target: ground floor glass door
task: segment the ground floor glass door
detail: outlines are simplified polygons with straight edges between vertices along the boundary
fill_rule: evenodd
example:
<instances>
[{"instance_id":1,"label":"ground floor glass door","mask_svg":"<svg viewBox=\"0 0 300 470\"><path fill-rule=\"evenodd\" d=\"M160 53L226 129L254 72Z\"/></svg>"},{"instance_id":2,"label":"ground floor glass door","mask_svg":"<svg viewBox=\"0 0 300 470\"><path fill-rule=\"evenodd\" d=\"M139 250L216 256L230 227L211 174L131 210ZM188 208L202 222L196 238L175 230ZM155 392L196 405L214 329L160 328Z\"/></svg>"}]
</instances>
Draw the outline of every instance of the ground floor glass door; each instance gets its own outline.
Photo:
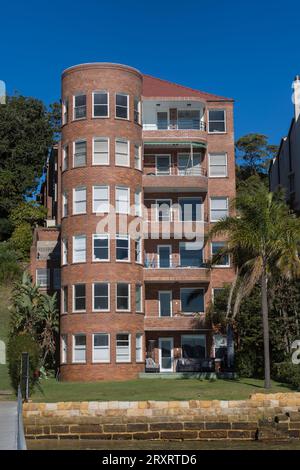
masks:
<instances>
[{"instance_id":1,"label":"ground floor glass door","mask_svg":"<svg viewBox=\"0 0 300 470\"><path fill-rule=\"evenodd\" d=\"M173 338L159 338L159 353L160 371L163 372L173 372Z\"/></svg>"}]
</instances>

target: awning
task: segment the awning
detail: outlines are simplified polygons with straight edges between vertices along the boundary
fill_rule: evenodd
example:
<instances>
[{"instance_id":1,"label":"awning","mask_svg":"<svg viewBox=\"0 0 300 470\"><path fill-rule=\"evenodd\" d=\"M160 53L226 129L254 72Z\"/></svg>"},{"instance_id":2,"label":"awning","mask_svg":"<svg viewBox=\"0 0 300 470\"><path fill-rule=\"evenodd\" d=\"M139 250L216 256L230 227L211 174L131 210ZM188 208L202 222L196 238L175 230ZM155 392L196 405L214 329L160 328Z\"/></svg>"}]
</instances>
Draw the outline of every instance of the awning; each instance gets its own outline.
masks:
<instances>
[{"instance_id":1,"label":"awning","mask_svg":"<svg viewBox=\"0 0 300 470\"><path fill-rule=\"evenodd\" d=\"M204 142L186 141L144 141L144 145L157 146L165 146L188 147L192 146L198 148L206 148L207 146L208 145Z\"/></svg>"}]
</instances>

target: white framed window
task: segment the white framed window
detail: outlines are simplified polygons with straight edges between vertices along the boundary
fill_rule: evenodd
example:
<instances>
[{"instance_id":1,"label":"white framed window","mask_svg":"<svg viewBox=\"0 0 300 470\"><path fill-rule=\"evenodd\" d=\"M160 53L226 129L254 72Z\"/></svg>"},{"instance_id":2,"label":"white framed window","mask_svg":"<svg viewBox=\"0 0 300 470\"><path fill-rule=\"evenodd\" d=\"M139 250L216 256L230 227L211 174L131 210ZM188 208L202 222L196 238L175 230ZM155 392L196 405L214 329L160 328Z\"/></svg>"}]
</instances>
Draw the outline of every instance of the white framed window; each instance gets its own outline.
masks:
<instances>
[{"instance_id":1,"label":"white framed window","mask_svg":"<svg viewBox=\"0 0 300 470\"><path fill-rule=\"evenodd\" d=\"M135 192L135 196L134 194L135 200L135 215L139 217L143 216L142 215L142 192L140 188L138 188Z\"/></svg>"},{"instance_id":2,"label":"white framed window","mask_svg":"<svg viewBox=\"0 0 300 470\"><path fill-rule=\"evenodd\" d=\"M86 212L86 197L87 193L86 191L86 187L78 187L73 189L73 215L80 214L85 214Z\"/></svg>"},{"instance_id":3,"label":"white framed window","mask_svg":"<svg viewBox=\"0 0 300 470\"><path fill-rule=\"evenodd\" d=\"M120 333L116 335L116 362L118 363L127 362L125 363L131 362L131 347L130 334L126 333Z\"/></svg>"},{"instance_id":4,"label":"white framed window","mask_svg":"<svg viewBox=\"0 0 300 470\"><path fill-rule=\"evenodd\" d=\"M208 132L211 133L225 133L226 131L226 114L224 109L212 109L208 110Z\"/></svg>"},{"instance_id":5,"label":"white framed window","mask_svg":"<svg viewBox=\"0 0 300 470\"><path fill-rule=\"evenodd\" d=\"M136 336L136 362L143 362L143 334L141 333L137 333Z\"/></svg>"},{"instance_id":6,"label":"white framed window","mask_svg":"<svg viewBox=\"0 0 300 470\"><path fill-rule=\"evenodd\" d=\"M36 269L36 283L39 287L46 288L50 287L50 270L47 268L40 268Z\"/></svg>"},{"instance_id":7,"label":"white framed window","mask_svg":"<svg viewBox=\"0 0 300 470\"><path fill-rule=\"evenodd\" d=\"M172 200L168 199L158 199L160 200L156 200L156 221L171 221L172 219L172 214L171 210Z\"/></svg>"},{"instance_id":8,"label":"white framed window","mask_svg":"<svg viewBox=\"0 0 300 470\"><path fill-rule=\"evenodd\" d=\"M93 335L93 354L92 359L93 363L106 363L110 362L110 335L106 333L96 333L94 334Z\"/></svg>"},{"instance_id":9,"label":"white framed window","mask_svg":"<svg viewBox=\"0 0 300 470\"><path fill-rule=\"evenodd\" d=\"M93 212L96 213L108 213L109 211L109 186L93 186Z\"/></svg>"},{"instance_id":10,"label":"white framed window","mask_svg":"<svg viewBox=\"0 0 300 470\"><path fill-rule=\"evenodd\" d=\"M209 177L227 177L227 154L225 153L210 153L209 156Z\"/></svg>"},{"instance_id":11,"label":"white framed window","mask_svg":"<svg viewBox=\"0 0 300 470\"><path fill-rule=\"evenodd\" d=\"M212 257L218 254L222 249L226 247L226 242L224 241L212 241L211 244L211 253ZM214 267L229 267L230 265L230 259L228 254L223 254L218 261L214 263Z\"/></svg>"},{"instance_id":12,"label":"white framed window","mask_svg":"<svg viewBox=\"0 0 300 470\"><path fill-rule=\"evenodd\" d=\"M171 169L171 156L169 155L156 155L156 175L162 175L160 176L170 175Z\"/></svg>"},{"instance_id":13,"label":"white framed window","mask_svg":"<svg viewBox=\"0 0 300 470\"><path fill-rule=\"evenodd\" d=\"M138 124L141 124L141 115L140 111L141 109L141 103L138 97L135 97L134 100L134 122Z\"/></svg>"},{"instance_id":14,"label":"white framed window","mask_svg":"<svg viewBox=\"0 0 300 470\"><path fill-rule=\"evenodd\" d=\"M93 234L93 261L109 261L110 257L109 236L108 234Z\"/></svg>"},{"instance_id":15,"label":"white framed window","mask_svg":"<svg viewBox=\"0 0 300 470\"><path fill-rule=\"evenodd\" d=\"M177 155L178 169L178 174L181 176L197 175L201 175L202 173L201 165L202 159L202 155L199 153L193 153L192 155L188 153L181 153Z\"/></svg>"},{"instance_id":16,"label":"white framed window","mask_svg":"<svg viewBox=\"0 0 300 470\"><path fill-rule=\"evenodd\" d=\"M110 309L110 287L109 283L105 282L96 282L98 283L93 283L93 311L103 311L108 312Z\"/></svg>"},{"instance_id":17,"label":"white framed window","mask_svg":"<svg viewBox=\"0 0 300 470\"><path fill-rule=\"evenodd\" d=\"M74 142L73 147L73 168L85 166L86 165L87 149L87 145L86 140L79 140Z\"/></svg>"},{"instance_id":18,"label":"white framed window","mask_svg":"<svg viewBox=\"0 0 300 470\"><path fill-rule=\"evenodd\" d=\"M73 285L73 311L76 312L85 312L86 308L86 285L84 284L77 284Z\"/></svg>"},{"instance_id":19,"label":"white framed window","mask_svg":"<svg viewBox=\"0 0 300 470\"><path fill-rule=\"evenodd\" d=\"M86 262L86 235L75 235L77 236L73 236L73 263L77 263Z\"/></svg>"},{"instance_id":20,"label":"white framed window","mask_svg":"<svg viewBox=\"0 0 300 470\"><path fill-rule=\"evenodd\" d=\"M62 265L66 265L68 262L68 240L64 238L63 240L62 238Z\"/></svg>"},{"instance_id":21,"label":"white framed window","mask_svg":"<svg viewBox=\"0 0 300 470\"><path fill-rule=\"evenodd\" d=\"M159 316L162 317L171 317L172 315L172 291L159 291L158 293L159 307Z\"/></svg>"},{"instance_id":22,"label":"white framed window","mask_svg":"<svg viewBox=\"0 0 300 470\"><path fill-rule=\"evenodd\" d=\"M87 118L86 117L87 113L86 100L86 95L84 94L78 94L73 97L73 118L74 120Z\"/></svg>"},{"instance_id":23,"label":"white framed window","mask_svg":"<svg viewBox=\"0 0 300 470\"><path fill-rule=\"evenodd\" d=\"M143 308L142 293L142 285L140 284L136 284L135 289L135 304L136 312L140 313L143 312Z\"/></svg>"},{"instance_id":24,"label":"white framed window","mask_svg":"<svg viewBox=\"0 0 300 470\"><path fill-rule=\"evenodd\" d=\"M105 137L94 137L93 140L93 165L108 165L109 163L109 139Z\"/></svg>"},{"instance_id":25,"label":"white framed window","mask_svg":"<svg viewBox=\"0 0 300 470\"><path fill-rule=\"evenodd\" d=\"M62 217L67 217L68 215L68 194L65 190L62 195Z\"/></svg>"},{"instance_id":26,"label":"white framed window","mask_svg":"<svg viewBox=\"0 0 300 470\"><path fill-rule=\"evenodd\" d=\"M199 130L200 128L200 110L178 110L177 123L178 130L179 129L192 129Z\"/></svg>"},{"instance_id":27,"label":"white framed window","mask_svg":"<svg viewBox=\"0 0 300 470\"><path fill-rule=\"evenodd\" d=\"M130 165L130 143L127 139L117 138L115 141L115 165L118 166L124 166L129 167Z\"/></svg>"},{"instance_id":28,"label":"white framed window","mask_svg":"<svg viewBox=\"0 0 300 470\"><path fill-rule=\"evenodd\" d=\"M116 260L119 261L130 261L130 239L128 235L124 235L118 234L116 236Z\"/></svg>"},{"instance_id":29,"label":"white framed window","mask_svg":"<svg viewBox=\"0 0 300 470\"><path fill-rule=\"evenodd\" d=\"M95 91L92 93L93 109L93 118L105 118L109 117L109 96L108 92L104 91Z\"/></svg>"},{"instance_id":30,"label":"white framed window","mask_svg":"<svg viewBox=\"0 0 300 470\"><path fill-rule=\"evenodd\" d=\"M69 110L69 102L67 98L65 98L62 103L62 123L63 125L67 123L68 122Z\"/></svg>"},{"instance_id":31,"label":"white framed window","mask_svg":"<svg viewBox=\"0 0 300 470\"><path fill-rule=\"evenodd\" d=\"M130 311L130 284L126 283L117 283L116 290L116 306L117 306L116 310L119 311Z\"/></svg>"},{"instance_id":32,"label":"white framed window","mask_svg":"<svg viewBox=\"0 0 300 470\"><path fill-rule=\"evenodd\" d=\"M204 288L192 287L190 288L180 288L180 295L181 309L182 313L188 313L186 314L197 313L204 313Z\"/></svg>"},{"instance_id":33,"label":"white framed window","mask_svg":"<svg viewBox=\"0 0 300 470\"><path fill-rule=\"evenodd\" d=\"M180 265L180 267L203 267L203 244L200 242L179 242Z\"/></svg>"},{"instance_id":34,"label":"white framed window","mask_svg":"<svg viewBox=\"0 0 300 470\"><path fill-rule=\"evenodd\" d=\"M64 364L67 362L67 335L61 335L61 363Z\"/></svg>"},{"instance_id":35,"label":"white framed window","mask_svg":"<svg viewBox=\"0 0 300 470\"><path fill-rule=\"evenodd\" d=\"M115 114L116 118L125 119L129 120L129 95L121 93L116 93L116 105Z\"/></svg>"},{"instance_id":36,"label":"white framed window","mask_svg":"<svg viewBox=\"0 0 300 470\"><path fill-rule=\"evenodd\" d=\"M179 220L182 221L199 221L203 220L202 199L201 197L186 197L184 198L179 198L178 201L180 207L179 216Z\"/></svg>"},{"instance_id":37,"label":"white framed window","mask_svg":"<svg viewBox=\"0 0 300 470\"><path fill-rule=\"evenodd\" d=\"M139 237L135 240L135 262L140 264L141 262L142 264L142 239L143 238Z\"/></svg>"},{"instance_id":38,"label":"white framed window","mask_svg":"<svg viewBox=\"0 0 300 470\"><path fill-rule=\"evenodd\" d=\"M120 187L116 187L115 192L116 190L116 213L123 214L129 214L130 206L130 189L126 187L122 187L118 186Z\"/></svg>"},{"instance_id":39,"label":"white framed window","mask_svg":"<svg viewBox=\"0 0 300 470\"><path fill-rule=\"evenodd\" d=\"M53 289L56 290L60 290L61 288L61 272L60 268L54 268L53 271Z\"/></svg>"},{"instance_id":40,"label":"white framed window","mask_svg":"<svg viewBox=\"0 0 300 470\"><path fill-rule=\"evenodd\" d=\"M142 168L142 160L141 156L142 152L142 148L141 145L134 144L134 164L136 169L141 170Z\"/></svg>"},{"instance_id":41,"label":"white framed window","mask_svg":"<svg viewBox=\"0 0 300 470\"><path fill-rule=\"evenodd\" d=\"M67 144L63 146L62 153L62 170L64 171L68 169L69 152L69 148L68 144Z\"/></svg>"},{"instance_id":42,"label":"white framed window","mask_svg":"<svg viewBox=\"0 0 300 470\"><path fill-rule=\"evenodd\" d=\"M61 305L62 313L67 313L68 311L68 286L63 286L61 289Z\"/></svg>"},{"instance_id":43,"label":"white framed window","mask_svg":"<svg viewBox=\"0 0 300 470\"><path fill-rule=\"evenodd\" d=\"M226 197L211 197L210 200L210 221L213 222L218 221L228 216L228 198Z\"/></svg>"},{"instance_id":44,"label":"white framed window","mask_svg":"<svg viewBox=\"0 0 300 470\"><path fill-rule=\"evenodd\" d=\"M73 335L73 363L85 363L86 361L86 335L82 334L75 334L77 335Z\"/></svg>"}]
</instances>

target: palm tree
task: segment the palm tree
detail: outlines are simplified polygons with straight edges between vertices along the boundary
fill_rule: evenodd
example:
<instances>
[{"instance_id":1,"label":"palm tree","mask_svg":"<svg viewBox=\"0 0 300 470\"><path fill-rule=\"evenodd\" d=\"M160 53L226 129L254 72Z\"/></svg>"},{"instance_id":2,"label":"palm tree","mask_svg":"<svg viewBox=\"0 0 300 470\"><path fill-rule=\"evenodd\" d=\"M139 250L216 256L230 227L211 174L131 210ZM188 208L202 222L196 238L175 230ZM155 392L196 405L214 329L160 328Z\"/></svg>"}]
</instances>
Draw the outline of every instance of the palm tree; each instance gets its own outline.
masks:
<instances>
[{"instance_id":1,"label":"palm tree","mask_svg":"<svg viewBox=\"0 0 300 470\"><path fill-rule=\"evenodd\" d=\"M285 202L283 192L269 193L265 185L255 178L250 180L240 191L234 203L239 216L229 216L216 223L208 235L210 239L223 234L227 235L228 241L227 246L216 255L216 258L230 253L237 267L237 281L232 287L227 313L227 318L231 312L231 305L234 289L235 291L235 299L232 314L233 318L237 315L242 299L250 294L256 284L260 283L261 293L261 304L263 327L264 351L265 389L271 387L270 377L269 329L268 314L268 282L270 278L279 272L283 278L291 279L300 275L300 262L298 254L298 250L300 239L300 220L289 209Z\"/></svg>"},{"instance_id":2,"label":"palm tree","mask_svg":"<svg viewBox=\"0 0 300 470\"><path fill-rule=\"evenodd\" d=\"M53 294L55 295L51 296L44 294L42 298L42 302L40 310L40 332L41 346L43 353L42 362L45 366L47 357L50 355L53 360L56 348L56 337L59 330L59 318L58 314L56 293Z\"/></svg>"}]
</instances>

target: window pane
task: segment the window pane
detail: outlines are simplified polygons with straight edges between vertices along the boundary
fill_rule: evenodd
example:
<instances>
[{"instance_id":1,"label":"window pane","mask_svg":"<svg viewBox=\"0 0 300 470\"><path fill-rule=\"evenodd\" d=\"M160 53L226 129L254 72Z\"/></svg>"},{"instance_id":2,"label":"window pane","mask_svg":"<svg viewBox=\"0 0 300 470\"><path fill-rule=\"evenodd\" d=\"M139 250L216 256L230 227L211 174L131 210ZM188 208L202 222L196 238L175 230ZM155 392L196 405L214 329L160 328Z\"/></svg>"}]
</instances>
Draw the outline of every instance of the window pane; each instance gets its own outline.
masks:
<instances>
[{"instance_id":1,"label":"window pane","mask_svg":"<svg viewBox=\"0 0 300 470\"><path fill-rule=\"evenodd\" d=\"M212 250L212 256L213 256L217 255L219 251L223 249L226 245L226 242L212 242L212 246L211 244ZM223 255L216 263L215 261L215 265L221 265L225 266L229 265L229 255L227 254L225 255Z\"/></svg>"},{"instance_id":2,"label":"window pane","mask_svg":"<svg viewBox=\"0 0 300 470\"><path fill-rule=\"evenodd\" d=\"M183 335L182 338L182 357L185 358L191 358L196 359L205 358L206 352L206 343L205 336L203 335Z\"/></svg>"},{"instance_id":3,"label":"window pane","mask_svg":"<svg viewBox=\"0 0 300 470\"><path fill-rule=\"evenodd\" d=\"M86 212L86 188L76 188L74 192L74 212L75 214L84 213Z\"/></svg>"},{"instance_id":4,"label":"window pane","mask_svg":"<svg viewBox=\"0 0 300 470\"><path fill-rule=\"evenodd\" d=\"M180 213L180 220L183 221L198 221L202 220L202 202L201 198L190 198L188 199L180 199L179 202L181 210Z\"/></svg>"},{"instance_id":5,"label":"window pane","mask_svg":"<svg viewBox=\"0 0 300 470\"><path fill-rule=\"evenodd\" d=\"M182 289L180 294L181 296L181 306L182 312L193 313L199 312L203 312L204 310L204 300L203 291L200 289L188 288L190 289Z\"/></svg>"},{"instance_id":6,"label":"window pane","mask_svg":"<svg viewBox=\"0 0 300 470\"><path fill-rule=\"evenodd\" d=\"M188 110L180 111L179 109L178 114L178 129L199 129L200 127L200 112L196 110L190 111L192 110Z\"/></svg>"},{"instance_id":7,"label":"window pane","mask_svg":"<svg viewBox=\"0 0 300 470\"><path fill-rule=\"evenodd\" d=\"M168 113L166 112L158 112L157 115L157 128L162 130L164 129L168 129Z\"/></svg>"},{"instance_id":8,"label":"window pane","mask_svg":"<svg viewBox=\"0 0 300 470\"><path fill-rule=\"evenodd\" d=\"M108 260L109 258L109 242L108 235L94 235L93 238L94 245L93 258L95 260Z\"/></svg>"},{"instance_id":9,"label":"window pane","mask_svg":"<svg viewBox=\"0 0 300 470\"><path fill-rule=\"evenodd\" d=\"M166 200L160 200L162 201L157 201L157 205L158 221L170 221L171 219L171 202Z\"/></svg>"},{"instance_id":10,"label":"window pane","mask_svg":"<svg viewBox=\"0 0 300 470\"><path fill-rule=\"evenodd\" d=\"M180 245L180 266L185 267L201 267L203 264L203 255L202 248L198 247L194 244L190 242L181 242Z\"/></svg>"},{"instance_id":11,"label":"window pane","mask_svg":"<svg viewBox=\"0 0 300 470\"><path fill-rule=\"evenodd\" d=\"M117 94L116 97L116 117L124 118L127 119L128 117L128 96L126 95Z\"/></svg>"},{"instance_id":12,"label":"window pane","mask_svg":"<svg viewBox=\"0 0 300 470\"><path fill-rule=\"evenodd\" d=\"M129 335L127 334L117 334L116 337L116 361L119 362L129 362L130 360L130 346Z\"/></svg>"},{"instance_id":13,"label":"window pane","mask_svg":"<svg viewBox=\"0 0 300 470\"><path fill-rule=\"evenodd\" d=\"M93 161L94 164L108 164L109 160L109 156L108 139L106 138L95 138L94 140Z\"/></svg>"},{"instance_id":14,"label":"window pane","mask_svg":"<svg viewBox=\"0 0 300 470\"><path fill-rule=\"evenodd\" d=\"M109 292L109 288L108 283L95 283L94 286L94 310L108 310L109 306L109 298L108 300Z\"/></svg>"},{"instance_id":15,"label":"window pane","mask_svg":"<svg viewBox=\"0 0 300 470\"><path fill-rule=\"evenodd\" d=\"M86 117L86 95L76 95L74 99L74 117L75 119L84 118Z\"/></svg>"},{"instance_id":16,"label":"window pane","mask_svg":"<svg viewBox=\"0 0 300 470\"><path fill-rule=\"evenodd\" d=\"M116 240L116 259L119 260L129 260L129 240L127 236L123 236L117 235Z\"/></svg>"},{"instance_id":17,"label":"window pane","mask_svg":"<svg viewBox=\"0 0 300 470\"><path fill-rule=\"evenodd\" d=\"M94 348L93 353L93 357L94 361L104 362L108 362L110 358L109 343L109 335L107 334L95 334L94 337L94 342L93 346Z\"/></svg>"},{"instance_id":18,"label":"window pane","mask_svg":"<svg viewBox=\"0 0 300 470\"><path fill-rule=\"evenodd\" d=\"M159 295L159 308L160 316L164 317L164 316L168 317L171 316L171 292L160 292Z\"/></svg>"},{"instance_id":19,"label":"window pane","mask_svg":"<svg viewBox=\"0 0 300 470\"><path fill-rule=\"evenodd\" d=\"M127 106L127 97L128 99L127 95L125 95L117 94L116 97L116 104L122 106Z\"/></svg>"},{"instance_id":20,"label":"window pane","mask_svg":"<svg viewBox=\"0 0 300 470\"><path fill-rule=\"evenodd\" d=\"M166 175L170 174L170 160L169 156L157 156L156 159L156 170L158 175Z\"/></svg>"},{"instance_id":21,"label":"window pane","mask_svg":"<svg viewBox=\"0 0 300 470\"><path fill-rule=\"evenodd\" d=\"M141 334L136 334L136 361L142 361L143 359L143 352L142 348L143 340L143 335Z\"/></svg>"},{"instance_id":22,"label":"window pane","mask_svg":"<svg viewBox=\"0 0 300 470\"><path fill-rule=\"evenodd\" d=\"M128 141L126 140L118 139L116 140L115 153L115 160L117 165L124 166L129 166L129 150Z\"/></svg>"},{"instance_id":23,"label":"window pane","mask_svg":"<svg viewBox=\"0 0 300 470\"><path fill-rule=\"evenodd\" d=\"M209 113L209 120L212 121L224 121L224 110L210 110Z\"/></svg>"},{"instance_id":24,"label":"window pane","mask_svg":"<svg viewBox=\"0 0 300 470\"><path fill-rule=\"evenodd\" d=\"M74 287L74 304L75 310L85 310L86 306L86 288L85 284L76 284Z\"/></svg>"},{"instance_id":25,"label":"window pane","mask_svg":"<svg viewBox=\"0 0 300 470\"><path fill-rule=\"evenodd\" d=\"M73 250L73 262L85 262L86 260L86 236L82 235L83 236L75 236L73 239L73 245L74 243Z\"/></svg>"},{"instance_id":26,"label":"window pane","mask_svg":"<svg viewBox=\"0 0 300 470\"><path fill-rule=\"evenodd\" d=\"M86 141L77 141L76 143L75 141L74 158L74 167L86 166Z\"/></svg>"},{"instance_id":27,"label":"window pane","mask_svg":"<svg viewBox=\"0 0 300 470\"><path fill-rule=\"evenodd\" d=\"M94 186L93 189L93 212L100 213L110 212L109 211L109 188L105 186Z\"/></svg>"},{"instance_id":28,"label":"window pane","mask_svg":"<svg viewBox=\"0 0 300 470\"><path fill-rule=\"evenodd\" d=\"M127 188L116 188L116 212L118 213L127 214L129 210L129 189Z\"/></svg>"},{"instance_id":29,"label":"window pane","mask_svg":"<svg viewBox=\"0 0 300 470\"><path fill-rule=\"evenodd\" d=\"M141 312L142 310L142 286L138 284L136 286L136 310L137 312Z\"/></svg>"},{"instance_id":30,"label":"window pane","mask_svg":"<svg viewBox=\"0 0 300 470\"><path fill-rule=\"evenodd\" d=\"M117 286L117 309L120 310L129 310L129 285L124 283L118 283Z\"/></svg>"}]
</instances>

